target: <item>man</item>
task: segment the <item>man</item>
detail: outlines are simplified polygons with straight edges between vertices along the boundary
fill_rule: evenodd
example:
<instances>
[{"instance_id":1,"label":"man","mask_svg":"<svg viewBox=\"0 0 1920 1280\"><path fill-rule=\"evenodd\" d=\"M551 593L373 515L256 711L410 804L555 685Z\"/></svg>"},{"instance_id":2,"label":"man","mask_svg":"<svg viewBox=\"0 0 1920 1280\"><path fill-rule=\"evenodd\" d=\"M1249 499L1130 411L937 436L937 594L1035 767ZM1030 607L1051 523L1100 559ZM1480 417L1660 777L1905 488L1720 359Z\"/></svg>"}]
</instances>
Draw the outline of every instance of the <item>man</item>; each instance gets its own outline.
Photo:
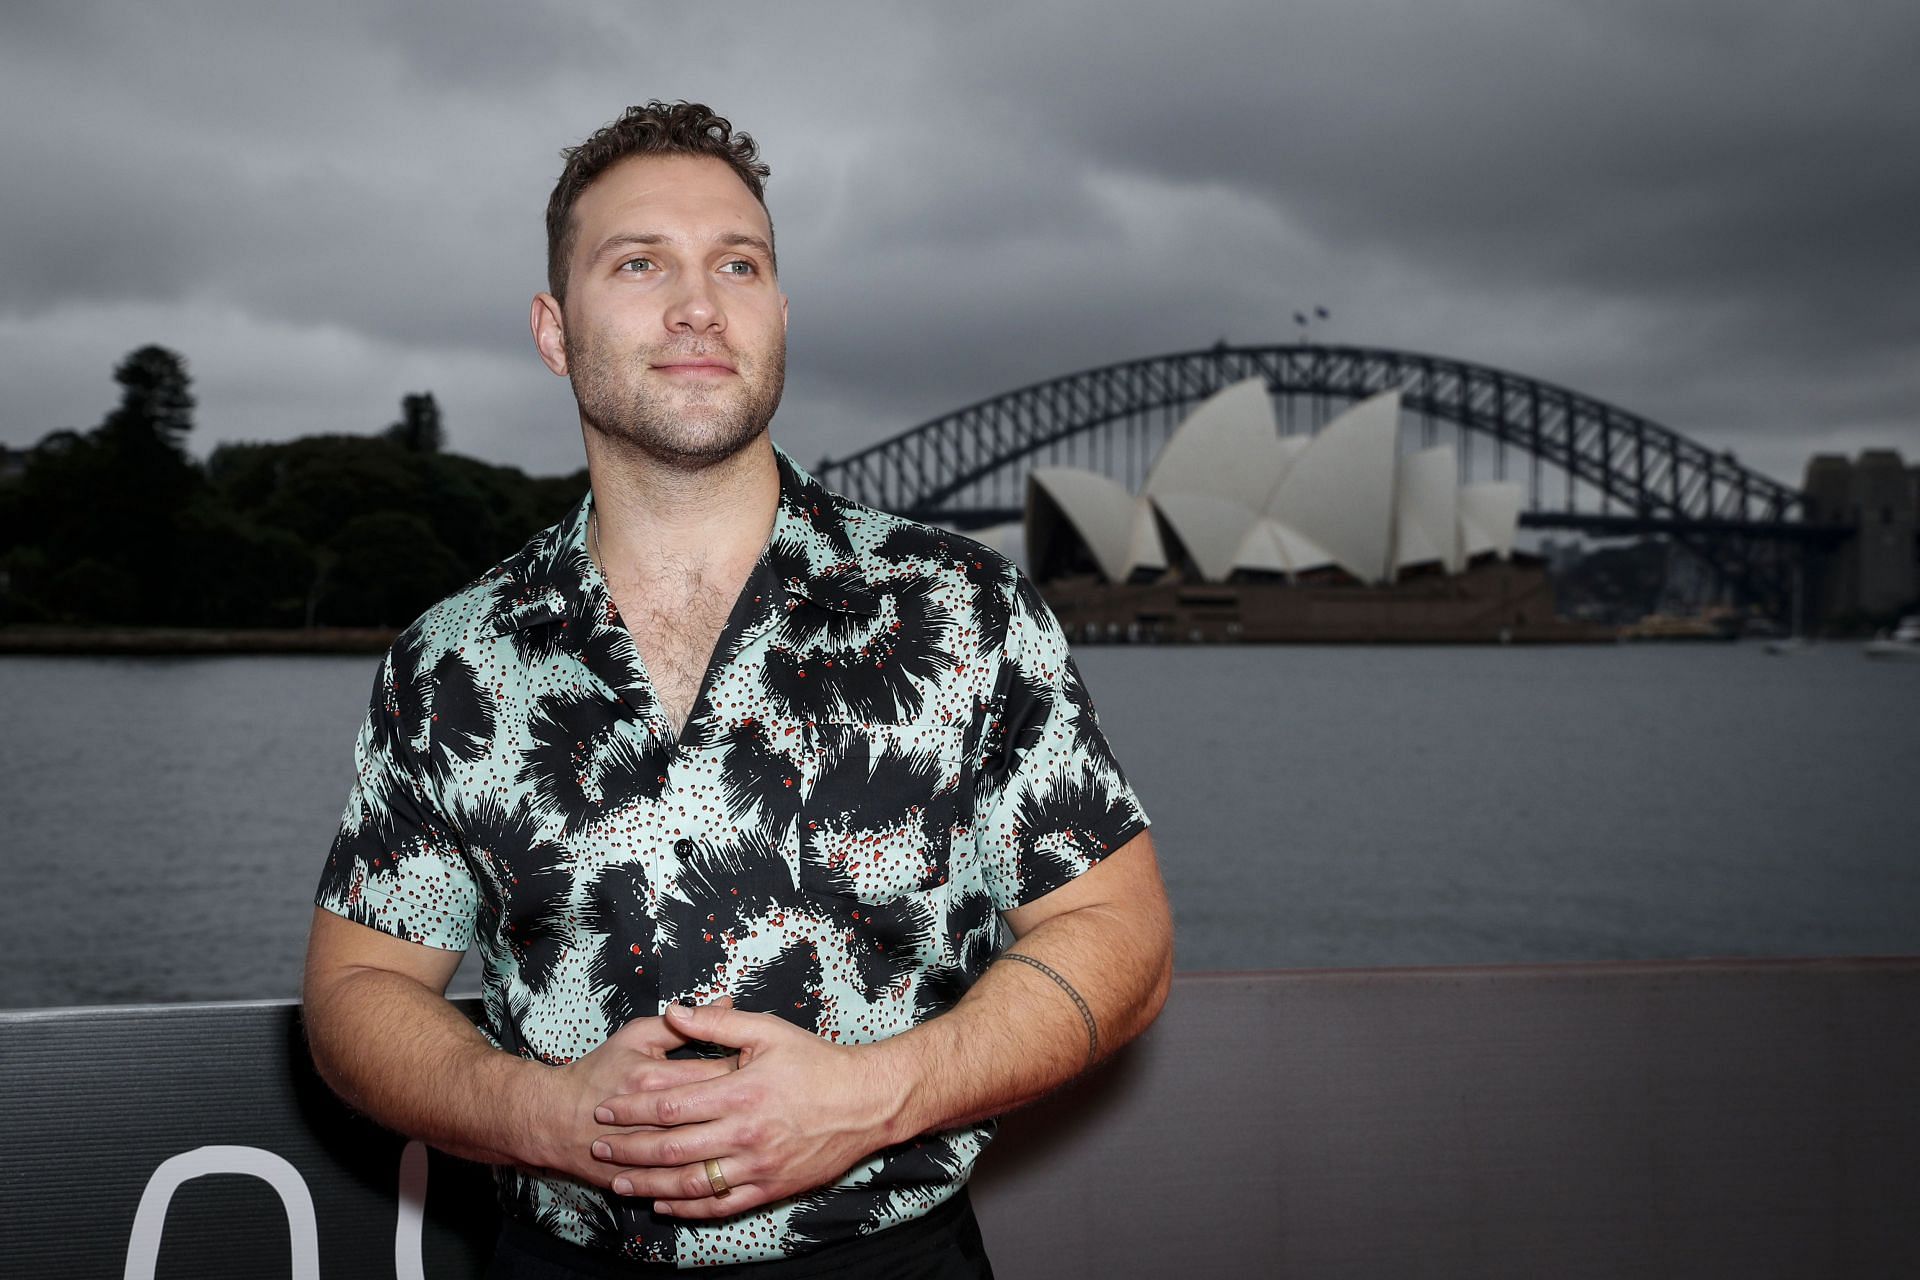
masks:
<instances>
[{"instance_id":1,"label":"man","mask_svg":"<svg viewBox=\"0 0 1920 1280\"><path fill-rule=\"evenodd\" d=\"M496 1168L507 1216L493 1275L608 1275L715 1266L752 1275L990 1275L963 1187L997 1115L1048 1092L1140 1032L1160 1010L1170 978L1171 924L1144 816L1111 755L1053 616L1014 566L973 541L865 508L820 488L766 434L783 388L786 316L754 142L700 105L638 106L568 154L548 210L549 284L530 315L540 358L576 391L591 489L557 526L407 627L384 658L356 750L358 776L316 898L305 990L306 1024L318 1069L348 1101L387 1126ZM485 960L485 1028L476 1030L443 996L464 950L477 944Z\"/></svg>"}]
</instances>

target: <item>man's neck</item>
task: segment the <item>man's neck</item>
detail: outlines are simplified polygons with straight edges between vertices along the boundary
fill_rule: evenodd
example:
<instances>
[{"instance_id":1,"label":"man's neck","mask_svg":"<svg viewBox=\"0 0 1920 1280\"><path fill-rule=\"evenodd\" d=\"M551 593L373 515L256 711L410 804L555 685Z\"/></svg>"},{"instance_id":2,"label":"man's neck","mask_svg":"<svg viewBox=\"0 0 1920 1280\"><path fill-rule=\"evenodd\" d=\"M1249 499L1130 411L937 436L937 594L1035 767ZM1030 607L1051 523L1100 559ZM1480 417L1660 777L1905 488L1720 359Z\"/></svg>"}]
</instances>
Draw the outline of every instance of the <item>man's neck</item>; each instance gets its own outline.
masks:
<instances>
[{"instance_id":1,"label":"man's neck","mask_svg":"<svg viewBox=\"0 0 1920 1280\"><path fill-rule=\"evenodd\" d=\"M646 582L665 574L680 575L691 565L721 572L750 565L764 548L773 523L779 495L779 470L770 440L764 433L745 449L723 461L698 469L685 469L593 439L590 432L587 450L601 568L609 577Z\"/></svg>"}]
</instances>

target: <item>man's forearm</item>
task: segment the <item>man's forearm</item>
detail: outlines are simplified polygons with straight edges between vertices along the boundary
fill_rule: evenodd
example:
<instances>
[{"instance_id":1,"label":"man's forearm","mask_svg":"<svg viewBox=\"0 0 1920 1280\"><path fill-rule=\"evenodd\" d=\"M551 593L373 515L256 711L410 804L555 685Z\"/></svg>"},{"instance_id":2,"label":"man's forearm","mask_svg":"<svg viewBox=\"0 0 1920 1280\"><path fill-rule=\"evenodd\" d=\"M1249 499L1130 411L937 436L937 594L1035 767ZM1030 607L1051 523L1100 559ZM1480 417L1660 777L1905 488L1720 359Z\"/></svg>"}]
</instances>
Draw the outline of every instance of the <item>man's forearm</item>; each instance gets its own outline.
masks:
<instances>
[{"instance_id":1,"label":"man's forearm","mask_svg":"<svg viewBox=\"0 0 1920 1280\"><path fill-rule=\"evenodd\" d=\"M1019 938L951 1010L905 1033L870 1047L888 1061L888 1075L901 1083L905 1099L889 1137L895 1141L1003 1114L1060 1086L1146 1029L1164 1004L1171 977L1171 928L1163 914L1093 905L1049 919Z\"/></svg>"},{"instance_id":2,"label":"man's forearm","mask_svg":"<svg viewBox=\"0 0 1920 1280\"><path fill-rule=\"evenodd\" d=\"M308 1036L317 1068L328 1084L358 1110L390 1128L463 1158L493 1163L540 1165L550 1157L536 1149L535 1100L551 1067L496 1050L450 1002L405 975L362 968L334 979L321 991L309 991L305 1003Z\"/></svg>"},{"instance_id":3,"label":"man's forearm","mask_svg":"<svg viewBox=\"0 0 1920 1280\"><path fill-rule=\"evenodd\" d=\"M672 1006L665 1020L680 1036L740 1049L741 1069L727 1079L647 1091L609 1090L598 1110L603 1126L653 1126L652 1132L602 1133L596 1143L617 1192L652 1198L658 1212L699 1220L732 1215L828 1183L882 1147L1011 1110L1050 1091L1138 1034L1159 1013L1171 980L1171 917L1149 838L1144 831L1070 883L1005 913L1017 940L949 1011L898 1035L871 1044L837 1045L769 1013ZM705 1158L718 1157L733 1188L726 1199L713 1194Z\"/></svg>"}]
</instances>

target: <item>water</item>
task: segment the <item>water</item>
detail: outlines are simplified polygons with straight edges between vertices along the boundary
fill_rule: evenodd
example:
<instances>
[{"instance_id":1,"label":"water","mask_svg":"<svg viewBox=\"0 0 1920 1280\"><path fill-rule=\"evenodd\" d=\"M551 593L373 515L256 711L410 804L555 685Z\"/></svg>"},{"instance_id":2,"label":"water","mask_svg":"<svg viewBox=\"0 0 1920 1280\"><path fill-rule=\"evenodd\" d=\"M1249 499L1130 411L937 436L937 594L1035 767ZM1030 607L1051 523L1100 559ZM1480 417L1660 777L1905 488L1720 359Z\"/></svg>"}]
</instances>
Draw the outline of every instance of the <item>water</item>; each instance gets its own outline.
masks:
<instances>
[{"instance_id":1,"label":"water","mask_svg":"<svg viewBox=\"0 0 1920 1280\"><path fill-rule=\"evenodd\" d=\"M1852 645L1774 660L1747 646L1628 646L1592 648L1085 648L1079 657L1111 740L1146 804L1177 913L1179 965L1184 970L1774 955L1920 953L1920 666L1866 662ZM373 677L374 658L0 658L0 813L2 1007L295 996L314 886L351 778L351 743ZM478 989L470 964L453 990Z\"/></svg>"}]
</instances>

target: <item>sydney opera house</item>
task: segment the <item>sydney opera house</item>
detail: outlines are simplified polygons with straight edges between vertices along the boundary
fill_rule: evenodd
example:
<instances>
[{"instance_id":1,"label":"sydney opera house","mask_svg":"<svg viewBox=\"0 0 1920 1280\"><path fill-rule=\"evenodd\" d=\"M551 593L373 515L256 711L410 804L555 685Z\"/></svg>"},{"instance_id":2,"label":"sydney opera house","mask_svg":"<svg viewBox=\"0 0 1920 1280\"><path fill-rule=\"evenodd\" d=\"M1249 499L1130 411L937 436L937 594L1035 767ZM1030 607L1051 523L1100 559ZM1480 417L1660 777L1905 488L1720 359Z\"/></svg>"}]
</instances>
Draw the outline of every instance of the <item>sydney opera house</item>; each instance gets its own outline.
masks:
<instances>
[{"instance_id":1,"label":"sydney opera house","mask_svg":"<svg viewBox=\"0 0 1920 1280\"><path fill-rule=\"evenodd\" d=\"M1401 452L1399 394L1393 391L1356 404L1312 435L1281 436L1261 379L1230 385L1195 409L1166 441L1137 494L1097 471L1041 467L1029 475L1023 522L1028 568L1070 632L1085 639L1300 641L1487 641L1585 638L1554 616L1551 588L1540 561L1514 550L1522 486L1504 482L1462 483L1451 445Z\"/></svg>"}]
</instances>

